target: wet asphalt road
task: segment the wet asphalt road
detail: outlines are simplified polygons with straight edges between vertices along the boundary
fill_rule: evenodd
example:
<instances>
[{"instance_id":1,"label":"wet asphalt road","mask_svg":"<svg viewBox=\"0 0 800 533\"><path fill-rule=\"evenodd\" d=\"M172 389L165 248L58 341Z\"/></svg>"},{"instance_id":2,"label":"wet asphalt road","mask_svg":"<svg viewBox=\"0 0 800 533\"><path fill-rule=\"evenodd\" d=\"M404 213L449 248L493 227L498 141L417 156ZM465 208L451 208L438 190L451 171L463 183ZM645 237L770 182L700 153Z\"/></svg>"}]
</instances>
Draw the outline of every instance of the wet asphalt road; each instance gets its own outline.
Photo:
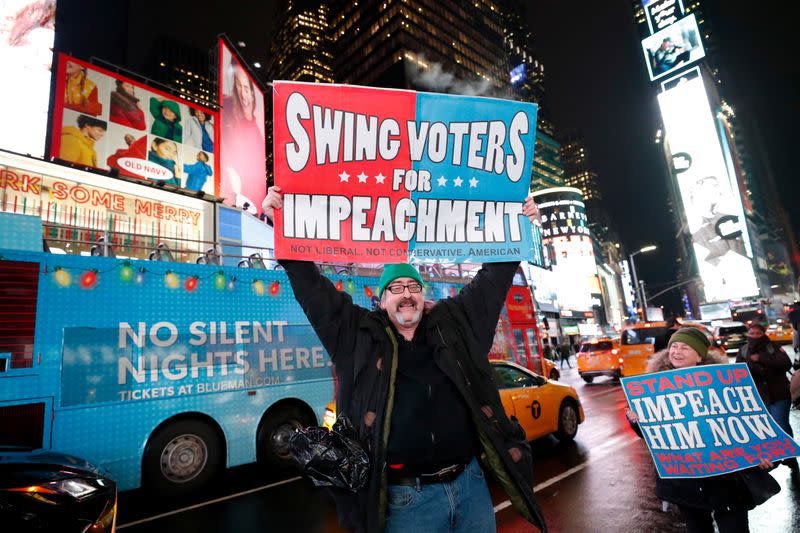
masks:
<instances>
[{"instance_id":1,"label":"wet asphalt road","mask_svg":"<svg viewBox=\"0 0 800 533\"><path fill-rule=\"evenodd\" d=\"M587 419L579 428L575 442L563 446L550 436L533 442L535 493L552 532L633 532L646 531L675 532L686 531L674 506L664 512L654 493L654 468L645 444L630 429L624 417L625 399L618 382L603 378L596 379L593 384L585 384L574 369L565 369L561 382L575 386L583 404ZM230 470L202 496L182 501L158 501L138 490L120 494L118 529L125 533L188 532L339 532L335 508L325 491L299 478L269 476L253 465ZM800 531L800 491L789 481L789 468L781 466L771 472L783 489L780 493L749 514L752 533L771 533ZM502 490L490 484L496 511L498 530L504 533L537 531L511 509ZM792 410L792 423L796 436L800 431L800 412Z\"/></svg>"}]
</instances>

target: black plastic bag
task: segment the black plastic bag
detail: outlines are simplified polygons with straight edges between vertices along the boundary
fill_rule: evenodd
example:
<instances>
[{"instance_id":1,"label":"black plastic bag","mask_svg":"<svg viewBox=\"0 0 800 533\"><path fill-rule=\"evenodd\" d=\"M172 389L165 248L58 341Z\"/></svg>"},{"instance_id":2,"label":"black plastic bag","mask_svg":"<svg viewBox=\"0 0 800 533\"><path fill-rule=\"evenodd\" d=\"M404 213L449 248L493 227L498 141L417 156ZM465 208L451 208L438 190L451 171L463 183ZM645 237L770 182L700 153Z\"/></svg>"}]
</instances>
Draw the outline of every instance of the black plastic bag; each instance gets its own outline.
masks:
<instances>
[{"instance_id":1,"label":"black plastic bag","mask_svg":"<svg viewBox=\"0 0 800 533\"><path fill-rule=\"evenodd\" d=\"M289 450L302 472L317 486L331 486L356 492L366 484L370 462L366 452L359 442L357 432L348 418L340 415L330 432L325 427L310 427L297 430L289 437Z\"/></svg>"}]
</instances>

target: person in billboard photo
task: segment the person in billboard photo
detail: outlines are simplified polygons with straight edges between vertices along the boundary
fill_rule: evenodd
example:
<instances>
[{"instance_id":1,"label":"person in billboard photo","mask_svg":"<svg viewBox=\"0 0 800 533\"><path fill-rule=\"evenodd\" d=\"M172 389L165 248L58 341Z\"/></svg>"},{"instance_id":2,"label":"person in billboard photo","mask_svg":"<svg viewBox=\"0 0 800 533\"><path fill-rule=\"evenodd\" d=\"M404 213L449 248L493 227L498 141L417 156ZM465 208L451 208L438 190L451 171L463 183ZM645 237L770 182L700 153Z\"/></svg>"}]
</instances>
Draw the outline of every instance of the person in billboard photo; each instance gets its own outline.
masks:
<instances>
[{"instance_id":1,"label":"person in billboard photo","mask_svg":"<svg viewBox=\"0 0 800 533\"><path fill-rule=\"evenodd\" d=\"M704 260L715 266L730 250L745 257L745 249L742 234L741 221L734 215L722 212L720 202L725 197L717 177L712 175L697 180L691 191L691 201L695 210L701 217L701 226L692 234L693 242L709 251Z\"/></svg>"},{"instance_id":2,"label":"person in billboard photo","mask_svg":"<svg viewBox=\"0 0 800 533\"><path fill-rule=\"evenodd\" d=\"M98 89L96 85L92 80L88 78L88 72L86 68L73 61L67 61L65 67L66 78L65 83L65 88L64 107L85 114L95 116L102 114L102 105L99 101L98 96Z\"/></svg>"},{"instance_id":3,"label":"person in billboard photo","mask_svg":"<svg viewBox=\"0 0 800 533\"><path fill-rule=\"evenodd\" d=\"M148 160L166 168L172 172L173 177L164 181L165 183L179 187L181 186L181 181L183 170L178 153L178 148L175 142L170 140L159 138L155 138L151 143L147 158Z\"/></svg>"},{"instance_id":4,"label":"person in billboard photo","mask_svg":"<svg viewBox=\"0 0 800 533\"><path fill-rule=\"evenodd\" d=\"M194 147L202 148L204 151L213 153L214 147L214 125L212 121L212 117L199 109L189 108L190 117L186 127L186 136L184 143Z\"/></svg>"},{"instance_id":5,"label":"person in billboard photo","mask_svg":"<svg viewBox=\"0 0 800 533\"><path fill-rule=\"evenodd\" d=\"M654 74L659 74L667 72L682 62L688 62L690 59L690 50L686 49L683 43L674 43L671 37L667 37L662 40L660 45L656 50L652 52L653 60L653 70Z\"/></svg>"},{"instance_id":6,"label":"person in billboard photo","mask_svg":"<svg viewBox=\"0 0 800 533\"><path fill-rule=\"evenodd\" d=\"M146 128L144 113L140 106L140 101L135 94L135 87L131 83L120 80L116 80L116 89L111 93L110 106L110 121L128 127L139 130L145 130Z\"/></svg>"},{"instance_id":7,"label":"person in billboard photo","mask_svg":"<svg viewBox=\"0 0 800 533\"><path fill-rule=\"evenodd\" d=\"M185 187L186 189L198 191L204 188L207 178L213 175L213 168L208 164L209 160L209 156L205 152L201 151L197 153L197 161L192 164L183 164L183 170L187 177Z\"/></svg>"},{"instance_id":8,"label":"person in billboard photo","mask_svg":"<svg viewBox=\"0 0 800 533\"><path fill-rule=\"evenodd\" d=\"M64 160L83 165L97 167L97 155L94 146L96 142L103 138L107 130L107 123L99 119L85 115L78 115L77 120L77 126L67 126L62 129L59 157Z\"/></svg>"},{"instance_id":9,"label":"person in billboard photo","mask_svg":"<svg viewBox=\"0 0 800 533\"><path fill-rule=\"evenodd\" d=\"M126 133L123 138L125 146L117 149L113 154L108 157L106 162L109 167L120 171L120 173L131 176L137 176L120 165L119 160L123 158L146 159L147 155L147 136L143 135L137 140L133 134Z\"/></svg>"},{"instance_id":10,"label":"person in billboard photo","mask_svg":"<svg viewBox=\"0 0 800 533\"><path fill-rule=\"evenodd\" d=\"M182 134L181 115L180 108L177 102L162 98L150 97L150 111L154 119L151 129L152 134L165 139L181 143L183 138Z\"/></svg>"},{"instance_id":11,"label":"person in billboard photo","mask_svg":"<svg viewBox=\"0 0 800 533\"><path fill-rule=\"evenodd\" d=\"M227 70L232 80L231 94L223 96L223 109L224 117L223 130L225 161L224 178L221 184L221 195L237 207L254 215L258 214L257 198L250 198L245 186L257 177L262 181L265 173L264 161L259 157L254 157L255 154L263 153L265 140L262 131L259 127L256 110L256 89L247 71L233 57Z\"/></svg>"}]
</instances>

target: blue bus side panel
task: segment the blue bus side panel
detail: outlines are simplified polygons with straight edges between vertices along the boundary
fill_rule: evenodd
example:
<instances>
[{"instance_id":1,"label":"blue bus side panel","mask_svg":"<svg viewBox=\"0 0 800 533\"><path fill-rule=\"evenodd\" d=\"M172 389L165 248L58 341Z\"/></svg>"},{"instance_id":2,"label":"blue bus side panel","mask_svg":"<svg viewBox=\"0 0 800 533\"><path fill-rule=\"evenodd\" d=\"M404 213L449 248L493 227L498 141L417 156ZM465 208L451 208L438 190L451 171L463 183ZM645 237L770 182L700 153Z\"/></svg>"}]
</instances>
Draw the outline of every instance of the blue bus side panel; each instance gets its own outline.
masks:
<instances>
[{"instance_id":1,"label":"blue bus side panel","mask_svg":"<svg viewBox=\"0 0 800 533\"><path fill-rule=\"evenodd\" d=\"M41 263L33 368L0 378L0 402L33 397L53 397L52 448L85 458L108 469L123 490L139 486L142 453L153 430L162 422L180 413L197 412L212 418L225 434L228 467L254 461L257 425L270 405L283 398L297 398L310 405L320 422L326 403L334 399L333 367L295 299L284 271L239 268L0 250L5 260L35 261ZM376 299L377 278L332 275L328 276L359 305L372 309ZM427 297L438 299L455 295L458 285L432 284Z\"/></svg>"}]
</instances>

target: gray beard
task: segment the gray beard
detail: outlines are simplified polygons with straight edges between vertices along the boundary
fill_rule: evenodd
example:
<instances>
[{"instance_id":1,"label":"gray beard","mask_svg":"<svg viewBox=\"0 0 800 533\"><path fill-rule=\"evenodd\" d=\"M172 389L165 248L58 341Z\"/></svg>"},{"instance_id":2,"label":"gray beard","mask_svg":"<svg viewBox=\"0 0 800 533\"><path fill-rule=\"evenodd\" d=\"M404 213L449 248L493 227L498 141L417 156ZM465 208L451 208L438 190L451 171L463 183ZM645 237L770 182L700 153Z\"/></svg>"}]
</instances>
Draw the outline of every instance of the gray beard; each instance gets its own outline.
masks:
<instances>
[{"instance_id":1,"label":"gray beard","mask_svg":"<svg viewBox=\"0 0 800 533\"><path fill-rule=\"evenodd\" d=\"M412 318L406 321L403 317L402 313L398 311L395 315L397 322L402 326L407 326L415 324L419 322L421 318L422 312L418 310L412 317Z\"/></svg>"}]
</instances>

